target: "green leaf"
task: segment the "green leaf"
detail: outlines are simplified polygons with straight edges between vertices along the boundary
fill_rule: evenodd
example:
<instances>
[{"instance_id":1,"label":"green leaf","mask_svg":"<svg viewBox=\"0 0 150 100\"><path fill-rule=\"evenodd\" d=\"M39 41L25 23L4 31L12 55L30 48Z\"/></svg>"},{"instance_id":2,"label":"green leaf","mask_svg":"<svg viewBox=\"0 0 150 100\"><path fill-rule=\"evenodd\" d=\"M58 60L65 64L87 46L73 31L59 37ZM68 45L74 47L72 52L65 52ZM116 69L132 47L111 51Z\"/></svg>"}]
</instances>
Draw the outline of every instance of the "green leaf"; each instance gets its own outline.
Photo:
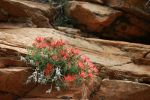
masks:
<instances>
[{"instance_id":1,"label":"green leaf","mask_svg":"<svg viewBox=\"0 0 150 100\"><path fill-rule=\"evenodd\" d=\"M69 69L69 73L72 74L78 74L79 71L77 66L73 66Z\"/></svg>"}]
</instances>

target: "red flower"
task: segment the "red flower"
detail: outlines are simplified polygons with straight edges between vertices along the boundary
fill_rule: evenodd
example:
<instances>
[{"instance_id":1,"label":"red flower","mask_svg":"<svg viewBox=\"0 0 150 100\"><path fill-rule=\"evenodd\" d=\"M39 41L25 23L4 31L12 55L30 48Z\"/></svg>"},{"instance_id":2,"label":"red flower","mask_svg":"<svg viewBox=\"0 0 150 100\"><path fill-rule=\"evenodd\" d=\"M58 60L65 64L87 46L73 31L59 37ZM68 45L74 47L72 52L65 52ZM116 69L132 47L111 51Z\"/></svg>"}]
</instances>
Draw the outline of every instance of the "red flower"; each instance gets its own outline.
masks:
<instances>
[{"instance_id":1,"label":"red flower","mask_svg":"<svg viewBox=\"0 0 150 100\"><path fill-rule=\"evenodd\" d=\"M56 47L57 46L57 42L56 41L52 41L50 45L53 47Z\"/></svg>"},{"instance_id":2,"label":"red flower","mask_svg":"<svg viewBox=\"0 0 150 100\"><path fill-rule=\"evenodd\" d=\"M92 73L94 71L90 69L89 68L88 73Z\"/></svg>"},{"instance_id":3,"label":"red flower","mask_svg":"<svg viewBox=\"0 0 150 100\"><path fill-rule=\"evenodd\" d=\"M78 67L82 69L84 69L84 64L80 61L78 61Z\"/></svg>"},{"instance_id":4,"label":"red flower","mask_svg":"<svg viewBox=\"0 0 150 100\"><path fill-rule=\"evenodd\" d=\"M38 37L34 40L36 40L36 42L43 42L44 40L44 38L42 37Z\"/></svg>"},{"instance_id":5,"label":"red flower","mask_svg":"<svg viewBox=\"0 0 150 100\"><path fill-rule=\"evenodd\" d=\"M93 70L96 74L98 71L99 70L95 67L93 67Z\"/></svg>"},{"instance_id":6,"label":"red flower","mask_svg":"<svg viewBox=\"0 0 150 100\"><path fill-rule=\"evenodd\" d=\"M44 74L45 76L49 75L52 71L53 65L48 63L45 69L44 70Z\"/></svg>"},{"instance_id":7,"label":"red flower","mask_svg":"<svg viewBox=\"0 0 150 100\"><path fill-rule=\"evenodd\" d=\"M86 76L85 72L82 71L80 74L80 77L85 78L86 78Z\"/></svg>"},{"instance_id":8,"label":"red flower","mask_svg":"<svg viewBox=\"0 0 150 100\"><path fill-rule=\"evenodd\" d=\"M61 46L65 45L65 42L62 40L58 40L57 42L57 46Z\"/></svg>"},{"instance_id":9,"label":"red flower","mask_svg":"<svg viewBox=\"0 0 150 100\"><path fill-rule=\"evenodd\" d=\"M39 48L39 49L48 47L48 44L46 43L39 43L41 44L37 44L36 47Z\"/></svg>"},{"instance_id":10,"label":"red flower","mask_svg":"<svg viewBox=\"0 0 150 100\"><path fill-rule=\"evenodd\" d=\"M81 55L81 59L85 62L90 62L90 60L87 56L83 55Z\"/></svg>"},{"instance_id":11,"label":"red flower","mask_svg":"<svg viewBox=\"0 0 150 100\"><path fill-rule=\"evenodd\" d=\"M89 67L89 68L93 68L94 66L95 65L91 62L87 62L87 63Z\"/></svg>"},{"instance_id":12,"label":"red flower","mask_svg":"<svg viewBox=\"0 0 150 100\"><path fill-rule=\"evenodd\" d=\"M58 40L56 41L52 41L51 44L52 47L56 47L65 45L65 42L62 40Z\"/></svg>"},{"instance_id":13,"label":"red flower","mask_svg":"<svg viewBox=\"0 0 150 100\"><path fill-rule=\"evenodd\" d=\"M72 75L67 75L69 76L64 76L64 80L70 82L74 81L76 78L76 77Z\"/></svg>"},{"instance_id":14,"label":"red flower","mask_svg":"<svg viewBox=\"0 0 150 100\"><path fill-rule=\"evenodd\" d=\"M65 49L66 53L70 53L71 49L70 51L70 48L67 48Z\"/></svg>"},{"instance_id":15,"label":"red flower","mask_svg":"<svg viewBox=\"0 0 150 100\"><path fill-rule=\"evenodd\" d=\"M88 77L93 78L93 74L91 72L90 74L89 72Z\"/></svg>"},{"instance_id":16,"label":"red flower","mask_svg":"<svg viewBox=\"0 0 150 100\"><path fill-rule=\"evenodd\" d=\"M62 57L64 58L63 59L65 60L69 57L66 55Z\"/></svg>"},{"instance_id":17,"label":"red flower","mask_svg":"<svg viewBox=\"0 0 150 100\"><path fill-rule=\"evenodd\" d=\"M62 51L60 52L61 56L66 56L68 54L64 51Z\"/></svg>"},{"instance_id":18,"label":"red flower","mask_svg":"<svg viewBox=\"0 0 150 100\"><path fill-rule=\"evenodd\" d=\"M65 51L61 51L60 53L62 57L66 60L68 57L67 53Z\"/></svg>"},{"instance_id":19,"label":"red flower","mask_svg":"<svg viewBox=\"0 0 150 100\"><path fill-rule=\"evenodd\" d=\"M71 53L74 55L78 55L79 54L79 50L74 48L71 48Z\"/></svg>"}]
</instances>

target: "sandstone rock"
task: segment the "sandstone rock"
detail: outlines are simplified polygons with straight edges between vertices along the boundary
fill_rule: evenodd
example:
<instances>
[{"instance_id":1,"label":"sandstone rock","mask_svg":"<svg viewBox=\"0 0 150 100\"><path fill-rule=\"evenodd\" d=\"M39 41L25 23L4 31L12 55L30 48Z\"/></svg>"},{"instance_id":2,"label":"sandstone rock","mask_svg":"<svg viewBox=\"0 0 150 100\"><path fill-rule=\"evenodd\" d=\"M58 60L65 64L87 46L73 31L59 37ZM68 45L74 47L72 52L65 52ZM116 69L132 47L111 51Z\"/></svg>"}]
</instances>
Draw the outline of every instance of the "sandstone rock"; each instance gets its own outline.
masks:
<instances>
[{"instance_id":1,"label":"sandstone rock","mask_svg":"<svg viewBox=\"0 0 150 100\"><path fill-rule=\"evenodd\" d=\"M0 57L15 57L17 60L19 55L24 55L21 53L16 51L15 49L11 48L10 49L6 47L8 46L4 45L0 44ZM7 47L12 47L10 46L9 46ZM5 48L3 47L6 46ZM21 52L21 49L20 50Z\"/></svg>"},{"instance_id":2,"label":"sandstone rock","mask_svg":"<svg viewBox=\"0 0 150 100\"><path fill-rule=\"evenodd\" d=\"M13 100L17 98L18 97L12 94L1 92L0 93L0 100Z\"/></svg>"},{"instance_id":3,"label":"sandstone rock","mask_svg":"<svg viewBox=\"0 0 150 100\"><path fill-rule=\"evenodd\" d=\"M67 10L69 16L70 16L79 23L80 28L85 31L86 29L86 31L95 32L101 32L101 31L104 27L108 27L115 19L121 15L121 12L118 11L105 6L100 5L96 4L89 3L87 2L82 2L73 1L69 2L68 12Z\"/></svg>"},{"instance_id":4,"label":"sandstone rock","mask_svg":"<svg viewBox=\"0 0 150 100\"><path fill-rule=\"evenodd\" d=\"M50 8L48 4L43 4L29 1L21 0L1 0L0 3L0 8L4 9L9 15L15 18L16 17L22 17L26 18L27 17L31 18L34 24L38 26L36 27L51 27L50 22L49 24L49 19L51 15L50 14Z\"/></svg>"},{"instance_id":5,"label":"sandstone rock","mask_svg":"<svg viewBox=\"0 0 150 100\"><path fill-rule=\"evenodd\" d=\"M71 34L75 35L76 34L81 34L81 31L78 29L65 27L58 27L57 29L60 31Z\"/></svg>"},{"instance_id":6,"label":"sandstone rock","mask_svg":"<svg viewBox=\"0 0 150 100\"><path fill-rule=\"evenodd\" d=\"M17 100L51 100L49 99L54 100L63 100L65 99L61 99L51 98L21 98Z\"/></svg>"},{"instance_id":7,"label":"sandstone rock","mask_svg":"<svg viewBox=\"0 0 150 100\"><path fill-rule=\"evenodd\" d=\"M134 16L127 14L126 17L130 23L137 27L138 28L148 33L149 32L150 32L150 31L149 28L150 30L150 25L149 21L145 21L144 17L143 19L137 18L137 16Z\"/></svg>"},{"instance_id":8,"label":"sandstone rock","mask_svg":"<svg viewBox=\"0 0 150 100\"><path fill-rule=\"evenodd\" d=\"M149 1L147 0L103 0L103 2L107 5L112 7L121 9L129 13L144 19L147 20L149 20L150 21L149 17L150 17L149 11L150 13L150 9L149 5L147 5L145 4Z\"/></svg>"},{"instance_id":9,"label":"sandstone rock","mask_svg":"<svg viewBox=\"0 0 150 100\"><path fill-rule=\"evenodd\" d=\"M92 99L95 100L102 100L100 99L108 100L112 100L112 97L115 100L136 100L134 99L139 100L149 100L150 96L149 93L150 95L150 85L142 84L134 82L126 81L113 80L109 80L105 79L106 80L103 80L100 88L95 97L94 95Z\"/></svg>"},{"instance_id":10,"label":"sandstone rock","mask_svg":"<svg viewBox=\"0 0 150 100\"><path fill-rule=\"evenodd\" d=\"M26 67L27 65L25 62L18 60L15 59L10 57L11 58L7 57L0 57L0 68L11 67L9 66L13 67L11 66L20 67L18 66Z\"/></svg>"},{"instance_id":11,"label":"sandstone rock","mask_svg":"<svg viewBox=\"0 0 150 100\"><path fill-rule=\"evenodd\" d=\"M6 12L7 11L5 11L2 9L0 9L0 21L7 21L8 20L8 16Z\"/></svg>"},{"instance_id":12,"label":"sandstone rock","mask_svg":"<svg viewBox=\"0 0 150 100\"><path fill-rule=\"evenodd\" d=\"M150 81L150 69L149 65L139 65L131 63L127 63L127 64L118 65L110 67L107 68L107 72L108 76L112 79L128 79L134 81L140 82L144 82L149 83Z\"/></svg>"},{"instance_id":13,"label":"sandstone rock","mask_svg":"<svg viewBox=\"0 0 150 100\"><path fill-rule=\"evenodd\" d=\"M59 91L56 90L54 86L53 89L53 91L49 94L45 92L50 88L50 85L40 85L38 86L25 95L25 97L29 97L27 98L31 97L30 98L34 97L39 98L45 98L43 97L50 98L61 99L65 98L72 99L78 99L82 98L82 93L81 89L77 88L78 87L70 89L66 91L63 90Z\"/></svg>"},{"instance_id":14,"label":"sandstone rock","mask_svg":"<svg viewBox=\"0 0 150 100\"><path fill-rule=\"evenodd\" d=\"M106 29L105 30L105 31L103 35L105 37L107 37L121 40L122 39L123 39L135 42L143 42L148 43L149 41L149 32L150 24L147 20L146 22L145 19L140 19L135 16L127 14L125 15L124 15L119 18L110 26ZM105 34L106 33L108 34Z\"/></svg>"},{"instance_id":15,"label":"sandstone rock","mask_svg":"<svg viewBox=\"0 0 150 100\"><path fill-rule=\"evenodd\" d=\"M81 53L86 55L95 63L100 67L104 68L106 72L106 77L108 76L109 78L114 79L125 79L129 80L142 82L147 83L149 83L150 77L149 71L149 67L150 65L146 65L145 63L141 65L141 64L134 63L133 58L143 58L143 55L150 50L150 46L141 44L125 42L117 41L113 41L98 39L89 38L85 38L77 37L79 38L69 37L66 33L58 31L53 29L41 28L31 28L33 29L27 28L24 28L20 29L0 29L0 47L4 49L10 49L15 50L22 53L26 53L25 47L26 48L32 45L32 41L38 36L48 37L52 37L54 39L61 39L65 40L68 44L68 46L73 46L81 50ZM3 54L4 51L2 51L2 55L6 54L5 53ZM139 62L143 61L139 59ZM145 60L149 58L144 58Z\"/></svg>"},{"instance_id":16,"label":"sandstone rock","mask_svg":"<svg viewBox=\"0 0 150 100\"><path fill-rule=\"evenodd\" d=\"M69 37L76 38L81 38L88 37L92 37L92 34L90 34L83 32L79 29L75 28L61 27L57 27L57 30L67 33L65 35Z\"/></svg>"},{"instance_id":17,"label":"sandstone rock","mask_svg":"<svg viewBox=\"0 0 150 100\"><path fill-rule=\"evenodd\" d=\"M3 22L1 23L0 24L0 28L3 29L7 29L20 28L31 27L35 27L37 26L31 23L25 22L26 23L18 22L20 23L12 22Z\"/></svg>"},{"instance_id":18,"label":"sandstone rock","mask_svg":"<svg viewBox=\"0 0 150 100\"><path fill-rule=\"evenodd\" d=\"M150 52L147 52L145 56L145 58L150 59Z\"/></svg>"},{"instance_id":19,"label":"sandstone rock","mask_svg":"<svg viewBox=\"0 0 150 100\"><path fill-rule=\"evenodd\" d=\"M19 29L0 29L0 36L1 34L0 41L1 47L6 48L7 45L7 48L11 47L12 48L16 48L15 50L19 51L20 53L21 51L25 53L25 48L27 48L27 47L32 45L32 43L37 36L50 37L54 38L55 39L61 39L61 38L66 41L69 45L76 46L78 48L80 48L86 51L87 50L92 52L92 50L94 50L98 51L103 49L101 48L96 45L89 43L86 41L79 38L74 39L74 38L66 36L67 35L63 32L58 31L53 29L45 28L23 28ZM1 46L4 45L5 45L5 46ZM80 45L79 43L80 41Z\"/></svg>"},{"instance_id":20,"label":"sandstone rock","mask_svg":"<svg viewBox=\"0 0 150 100\"><path fill-rule=\"evenodd\" d=\"M12 67L10 68L4 68L0 69L0 91L1 91L17 95L18 96L23 96L23 95L34 87L34 84L31 85L31 84L26 85L25 83L27 78L30 74L31 73L29 69L31 68L23 67Z\"/></svg>"},{"instance_id":21,"label":"sandstone rock","mask_svg":"<svg viewBox=\"0 0 150 100\"><path fill-rule=\"evenodd\" d=\"M104 2L101 0L74 0L77 1L83 1L95 3L99 3L102 4Z\"/></svg>"},{"instance_id":22,"label":"sandstone rock","mask_svg":"<svg viewBox=\"0 0 150 100\"><path fill-rule=\"evenodd\" d=\"M39 85L35 88L26 94L24 97L31 98L35 97L38 98L45 98L43 97L48 98L63 99L88 99L93 91L99 87L99 83L98 82L94 82L87 86L83 85L79 86L73 85L73 83L69 84L69 86L67 90L62 89L59 91L58 92L54 86L53 87L51 93L46 93L47 90L51 88L49 87L52 85Z\"/></svg>"}]
</instances>

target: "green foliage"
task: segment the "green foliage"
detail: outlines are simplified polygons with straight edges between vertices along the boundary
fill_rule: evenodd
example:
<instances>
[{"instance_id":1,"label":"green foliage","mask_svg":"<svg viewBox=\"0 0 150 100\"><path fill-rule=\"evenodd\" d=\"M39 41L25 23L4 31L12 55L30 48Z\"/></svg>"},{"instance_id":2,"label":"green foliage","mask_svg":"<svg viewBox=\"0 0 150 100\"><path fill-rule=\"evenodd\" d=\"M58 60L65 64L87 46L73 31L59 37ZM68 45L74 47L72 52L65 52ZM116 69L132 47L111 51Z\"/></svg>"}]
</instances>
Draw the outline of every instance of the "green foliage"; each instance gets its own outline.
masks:
<instances>
[{"instance_id":1,"label":"green foliage","mask_svg":"<svg viewBox=\"0 0 150 100\"><path fill-rule=\"evenodd\" d=\"M31 76L30 75L27 81L28 82L34 81L34 82L42 84L54 84L58 90L61 88L66 87L66 83L71 82L73 82L77 84L85 83L85 82L89 83L89 79L91 81L93 81L97 76L98 71L95 65L90 61L88 57L81 55L80 54L78 49L74 48L69 48L65 46L65 42L62 40L53 40L49 41L45 38L41 37L37 37L35 41L34 42L32 47L28 49L27 61L34 66L34 71ZM50 91L51 90L47 91L50 92Z\"/></svg>"}]
</instances>

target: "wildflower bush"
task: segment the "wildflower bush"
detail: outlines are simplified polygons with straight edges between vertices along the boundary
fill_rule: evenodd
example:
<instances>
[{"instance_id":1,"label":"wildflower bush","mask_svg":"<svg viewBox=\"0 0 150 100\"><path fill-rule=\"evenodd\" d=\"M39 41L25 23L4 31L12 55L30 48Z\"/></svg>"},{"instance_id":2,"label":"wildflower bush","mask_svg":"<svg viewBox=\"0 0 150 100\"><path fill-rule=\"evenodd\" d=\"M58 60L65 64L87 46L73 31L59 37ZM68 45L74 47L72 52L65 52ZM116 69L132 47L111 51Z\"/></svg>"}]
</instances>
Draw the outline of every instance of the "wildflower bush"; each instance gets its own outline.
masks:
<instances>
[{"instance_id":1,"label":"wildflower bush","mask_svg":"<svg viewBox=\"0 0 150 100\"><path fill-rule=\"evenodd\" d=\"M55 86L57 90L60 90L62 88L66 88L68 87L68 83L70 82L76 85L80 85L84 83L88 83L88 84L92 82L97 78L96 76L98 72L98 71L95 65L91 62L89 58L84 55L81 55L79 50L75 48L68 48L63 40L60 40L46 39L42 37L37 37L34 42L33 45L28 51L27 61L31 63L34 67L33 66L34 71L31 76L28 77L27 83L30 82L34 82L42 84L51 84L51 88L49 90L50 93L52 89L52 86Z\"/></svg>"}]
</instances>

